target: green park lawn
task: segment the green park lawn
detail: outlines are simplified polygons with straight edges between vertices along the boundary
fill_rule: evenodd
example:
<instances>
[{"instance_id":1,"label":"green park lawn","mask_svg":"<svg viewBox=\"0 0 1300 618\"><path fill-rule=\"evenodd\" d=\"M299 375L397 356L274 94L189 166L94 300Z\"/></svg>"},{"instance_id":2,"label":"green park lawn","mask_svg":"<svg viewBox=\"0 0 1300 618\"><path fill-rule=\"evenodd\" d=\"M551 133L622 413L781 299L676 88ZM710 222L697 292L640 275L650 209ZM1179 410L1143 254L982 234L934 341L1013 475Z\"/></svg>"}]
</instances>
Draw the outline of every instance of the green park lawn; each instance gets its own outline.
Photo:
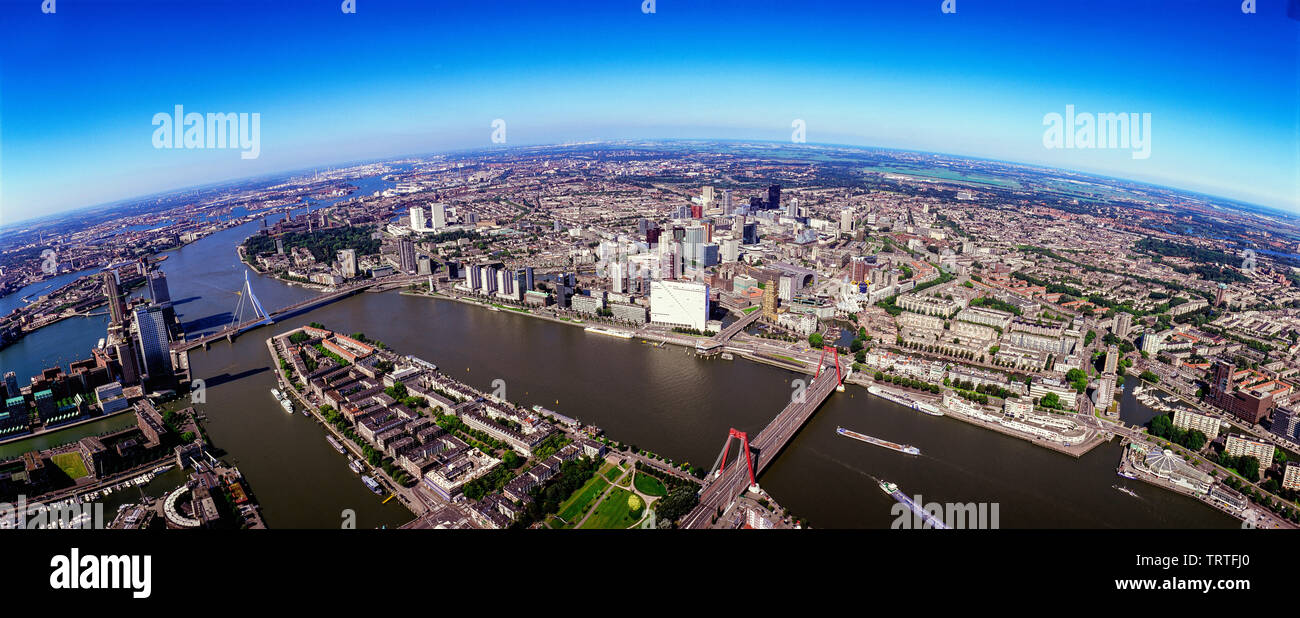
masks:
<instances>
[{"instance_id":1,"label":"green park lawn","mask_svg":"<svg viewBox=\"0 0 1300 618\"><path fill-rule=\"evenodd\" d=\"M667 490L663 483L658 479L650 475L638 472L634 479L634 483L637 490L648 496L658 497L667 495Z\"/></svg>"},{"instance_id":2,"label":"green park lawn","mask_svg":"<svg viewBox=\"0 0 1300 618\"><path fill-rule=\"evenodd\" d=\"M634 494L627 490L615 487L596 507L594 512L580 528L587 529L625 529L639 521L645 510L644 506L633 516L628 507L628 498Z\"/></svg>"},{"instance_id":3,"label":"green park lawn","mask_svg":"<svg viewBox=\"0 0 1300 618\"><path fill-rule=\"evenodd\" d=\"M596 475L574 493L570 498L560 505L558 516L571 525L579 520L590 502L600 495L609 484L601 475Z\"/></svg>"},{"instance_id":4,"label":"green park lawn","mask_svg":"<svg viewBox=\"0 0 1300 618\"><path fill-rule=\"evenodd\" d=\"M86 476L89 474L79 453L77 452L70 452L52 456L50 460L70 478L75 479Z\"/></svg>"},{"instance_id":5,"label":"green park lawn","mask_svg":"<svg viewBox=\"0 0 1300 618\"><path fill-rule=\"evenodd\" d=\"M608 465L607 469L603 472L606 479L611 482L615 482L621 477L624 472L624 469L616 466Z\"/></svg>"}]
</instances>

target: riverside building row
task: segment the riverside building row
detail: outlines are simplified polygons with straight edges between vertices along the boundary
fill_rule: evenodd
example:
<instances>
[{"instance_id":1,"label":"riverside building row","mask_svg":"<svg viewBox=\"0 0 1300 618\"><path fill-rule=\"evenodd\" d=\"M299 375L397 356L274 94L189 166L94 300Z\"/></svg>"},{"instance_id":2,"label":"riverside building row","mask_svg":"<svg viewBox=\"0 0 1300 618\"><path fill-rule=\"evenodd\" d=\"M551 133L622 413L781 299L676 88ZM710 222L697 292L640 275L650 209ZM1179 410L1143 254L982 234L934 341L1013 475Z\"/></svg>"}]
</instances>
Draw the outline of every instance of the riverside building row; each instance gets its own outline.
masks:
<instances>
[{"instance_id":1,"label":"riverside building row","mask_svg":"<svg viewBox=\"0 0 1300 618\"><path fill-rule=\"evenodd\" d=\"M403 356L326 329L307 326L273 337L273 348L288 365L293 386L323 405L330 405L354 428L355 434L439 498L455 503L474 502L463 506L481 524L505 528L519 513L519 502L529 500L528 491L549 479L564 461L580 456L602 457L606 447L590 438L572 436L537 412L492 398L439 372L432 363L410 356ZM534 459L540 447L550 445L546 458L520 470L502 491L471 502L464 495L465 486L495 470L505 457L483 443L482 435L499 442L525 459ZM321 348L349 350L354 356L346 363L320 352ZM440 418L455 417L468 432L438 425Z\"/></svg>"}]
</instances>

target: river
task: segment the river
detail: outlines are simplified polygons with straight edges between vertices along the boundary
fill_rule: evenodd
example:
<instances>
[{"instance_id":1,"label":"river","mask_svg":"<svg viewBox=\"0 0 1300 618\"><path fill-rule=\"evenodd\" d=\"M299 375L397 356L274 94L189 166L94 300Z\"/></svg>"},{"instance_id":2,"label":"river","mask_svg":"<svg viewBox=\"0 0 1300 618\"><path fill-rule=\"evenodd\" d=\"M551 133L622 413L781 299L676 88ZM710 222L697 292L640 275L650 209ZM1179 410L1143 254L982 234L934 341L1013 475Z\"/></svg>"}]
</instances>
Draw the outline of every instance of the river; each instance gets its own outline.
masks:
<instances>
[{"instance_id":1,"label":"river","mask_svg":"<svg viewBox=\"0 0 1300 618\"><path fill-rule=\"evenodd\" d=\"M340 526L346 508L355 511L358 527L395 527L411 517L396 501L381 505L326 442L323 429L305 416L285 414L268 391L276 384L264 339L314 320L344 332L359 332L436 364L450 375L489 392L504 379L508 398L525 405L539 404L604 428L609 437L706 468L719 453L729 427L757 433L782 407L798 374L741 360L703 359L686 350L586 333L580 328L454 302L389 293L363 293L191 354L192 373L206 382L206 426L213 441L246 476L263 507L268 526L280 528L328 528ZM1002 528L1237 527L1237 521L1197 501L1115 475L1120 446L1109 442L1078 460L953 419L928 416L867 394L854 385L830 398L758 480L788 510L816 528L890 527L895 502L876 487L877 479L887 479L929 503L996 502ZM233 247L260 224L256 222L214 234L174 252L163 264L180 319L191 333L212 332L230 321L245 273ZM54 361L84 357L103 333L103 319L72 319L34 333L0 353L0 369L20 369L20 380ZM253 275L254 291L267 308L286 305L316 292ZM920 447L923 455L913 458L835 435L837 426ZM1126 420L1146 413L1126 409L1140 404L1125 395ZM68 435L105 432L111 420ZM1132 488L1139 498L1120 493L1115 486ZM58 439L43 435L39 448ZM3 452L26 450L14 444Z\"/></svg>"}]
</instances>

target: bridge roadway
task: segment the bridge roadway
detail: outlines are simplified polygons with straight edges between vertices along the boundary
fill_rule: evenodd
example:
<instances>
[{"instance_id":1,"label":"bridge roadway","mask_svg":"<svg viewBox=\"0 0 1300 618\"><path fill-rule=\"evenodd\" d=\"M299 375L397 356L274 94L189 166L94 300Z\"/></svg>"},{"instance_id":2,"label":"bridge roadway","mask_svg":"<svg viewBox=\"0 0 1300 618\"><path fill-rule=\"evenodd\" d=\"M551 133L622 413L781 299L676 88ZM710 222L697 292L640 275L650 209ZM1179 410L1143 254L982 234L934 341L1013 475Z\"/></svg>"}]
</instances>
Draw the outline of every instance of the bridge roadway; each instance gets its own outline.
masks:
<instances>
[{"instance_id":1,"label":"bridge roadway","mask_svg":"<svg viewBox=\"0 0 1300 618\"><path fill-rule=\"evenodd\" d=\"M751 324L762 315L761 309L756 309L746 314L742 313L738 319L706 342L709 347L714 347L728 343L733 337Z\"/></svg>"},{"instance_id":2,"label":"bridge roadway","mask_svg":"<svg viewBox=\"0 0 1300 618\"><path fill-rule=\"evenodd\" d=\"M814 379L812 383L805 391L801 401L791 401L750 443L751 449L757 451L754 463L755 478L781 450L828 397L838 384L833 366L821 369L827 376ZM714 515L720 510L724 510L737 497L747 490L749 483L749 474L744 458L744 453L740 453L735 461L720 478L715 479L702 490L698 504L683 520L683 528L702 529L710 527Z\"/></svg>"},{"instance_id":3,"label":"bridge roadway","mask_svg":"<svg viewBox=\"0 0 1300 618\"><path fill-rule=\"evenodd\" d=\"M349 285L331 292L306 299L280 309L263 318L255 318L193 340L173 342L171 346L174 351L182 352L203 346L213 341L232 335L238 335L259 325L273 323L279 319L329 303L373 287L392 285L403 285L426 278L426 275L393 275L378 279L373 279Z\"/></svg>"}]
</instances>

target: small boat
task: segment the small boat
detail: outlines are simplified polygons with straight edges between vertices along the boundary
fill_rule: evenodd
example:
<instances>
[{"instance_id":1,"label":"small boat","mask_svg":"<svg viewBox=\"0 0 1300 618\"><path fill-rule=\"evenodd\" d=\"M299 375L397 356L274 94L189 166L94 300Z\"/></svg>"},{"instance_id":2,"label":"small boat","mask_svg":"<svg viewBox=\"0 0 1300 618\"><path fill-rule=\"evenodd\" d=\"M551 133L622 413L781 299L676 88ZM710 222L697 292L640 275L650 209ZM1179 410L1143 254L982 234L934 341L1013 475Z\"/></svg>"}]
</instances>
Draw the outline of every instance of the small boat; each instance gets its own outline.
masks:
<instances>
[{"instance_id":1,"label":"small boat","mask_svg":"<svg viewBox=\"0 0 1300 618\"><path fill-rule=\"evenodd\" d=\"M327 440L332 447L337 451L342 454L346 453L344 446L341 442L332 435L327 435Z\"/></svg>"},{"instance_id":2,"label":"small boat","mask_svg":"<svg viewBox=\"0 0 1300 618\"><path fill-rule=\"evenodd\" d=\"M360 475L363 470L360 460L354 458L349 461L349 468L355 473Z\"/></svg>"},{"instance_id":3,"label":"small boat","mask_svg":"<svg viewBox=\"0 0 1300 618\"><path fill-rule=\"evenodd\" d=\"M1118 476L1132 480L1136 480L1137 479L1136 475L1135 475L1130 472L1122 471L1117 472Z\"/></svg>"},{"instance_id":4,"label":"small boat","mask_svg":"<svg viewBox=\"0 0 1300 618\"><path fill-rule=\"evenodd\" d=\"M373 478L366 475L362 475L361 478L363 482L371 491L377 495L383 495L384 492L382 486Z\"/></svg>"},{"instance_id":5,"label":"small boat","mask_svg":"<svg viewBox=\"0 0 1300 618\"><path fill-rule=\"evenodd\" d=\"M944 412L942 410L935 406L926 402L918 401L914 403L913 408L926 414L934 416L944 416Z\"/></svg>"},{"instance_id":6,"label":"small boat","mask_svg":"<svg viewBox=\"0 0 1300 618\"><path fill-rule=\"evenodd\" d=\"M1130 496L1135 498L1140 497L1136 493L1126 487L1112 486L1117 490Z\"/></svg>"},{"instance_id":7,"label":"small boat","mask_svg":"<svg viewBox=\"0 0 1300 618\"><path fill-rule=\"evenodd\" d=\"M893 494L899 490L896 484L883 480L879 482L879 486L884 493L889 494Z\"/></svg>"}]
</instances>

